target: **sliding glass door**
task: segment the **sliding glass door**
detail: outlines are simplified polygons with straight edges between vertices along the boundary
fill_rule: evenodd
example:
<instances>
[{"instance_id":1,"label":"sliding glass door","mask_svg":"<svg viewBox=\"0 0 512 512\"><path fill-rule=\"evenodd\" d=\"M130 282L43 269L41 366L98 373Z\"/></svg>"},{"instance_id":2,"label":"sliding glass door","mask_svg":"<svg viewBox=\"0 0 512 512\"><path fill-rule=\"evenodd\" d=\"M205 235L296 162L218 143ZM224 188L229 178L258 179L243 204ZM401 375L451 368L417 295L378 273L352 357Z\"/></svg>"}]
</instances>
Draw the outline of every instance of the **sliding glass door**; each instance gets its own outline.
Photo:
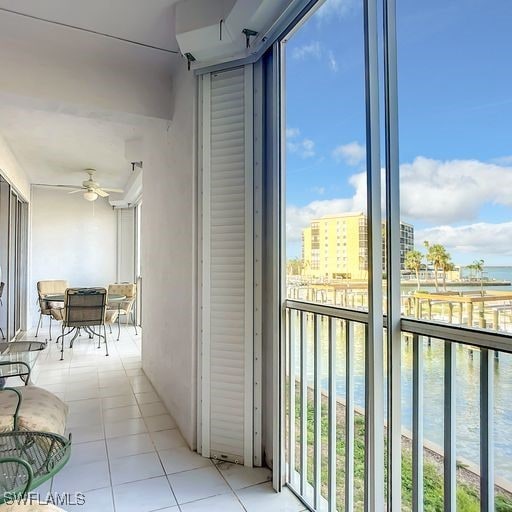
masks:
<instances>
[{"instance_id":1,"label":"sliding glass door","mask_svg":"<svg viewBox=\"0 0 512 512\"><path fill-rule=\"evenodd\" d=\"M313 511L512 510L512 415L512 301L510 236L512 208L507 186L512 178L510 68L503 65L512 50L512 38L506 24L512 13L510 3L499 0L456 5L444 2L417 3L391 0L319 1L292 25L280 43L282 121L283 248L282 271L284 286L281 351L284 357L283 450L287 483Z\"/></svg>"},{"instance_id":2,"label":"sliding glass door","mask_svg":"<svg viewBox=\"0 0 512 512\"><path fill-rule=\"evenodd\" d=\"M0 178L0 275L2 291L0 309L0 325L2 338L13 340L23 327L23 319L26 312L26 268L28 216L28 205L23 201L6 181Z\"/></svg>"},{"instance_id":3,"label":"sliding glass door","mask_svg":"<svg viewBox=\"0 0 512 512\"><path fill-rule=\"evenodd\" d=\"M9 289L8 285L9 277L9 229L10 207L10 185L0 177L0 330L1 339L6 339L8 332L8 299Z\"/></svg>"}]
</instances>

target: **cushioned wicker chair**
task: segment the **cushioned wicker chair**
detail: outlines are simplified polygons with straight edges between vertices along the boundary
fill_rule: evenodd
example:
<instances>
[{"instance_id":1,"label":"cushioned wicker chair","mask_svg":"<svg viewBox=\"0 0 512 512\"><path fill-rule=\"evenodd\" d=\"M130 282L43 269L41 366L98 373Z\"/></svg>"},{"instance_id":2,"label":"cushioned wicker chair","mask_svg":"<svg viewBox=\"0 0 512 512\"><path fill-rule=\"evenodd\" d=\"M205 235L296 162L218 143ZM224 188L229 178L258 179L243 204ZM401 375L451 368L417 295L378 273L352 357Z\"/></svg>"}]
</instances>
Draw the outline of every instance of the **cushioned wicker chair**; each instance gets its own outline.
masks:
<instances>
[{"instance_id":1,"label":"cushioned wicker chair","mask_svg":"<svg viewBox=\"0 0 512 512\"><path fill-rule=\"evenodd\" d=\"M64 354L64 337L74 332L74 335L70 342L71 349L82 328L88 333L90 338L98 336L98 348L100 348L102 339L105 341L106 355L108 357L108 346L105 327L106 307L106 302L107 292L105 288L68 288L65 293L64 307L60 309L52 309L52 316L56 319L62 321L62 332L56 342L62 341L61 350L61 360L63 360Z\"/></svg>"},{"instance_id":2,"label":"cushioned wicker chair","mask_svg":"<svg viewBox=\"0 0 512 512\"><path fill-rule=\"evenodd\" d=\"M117 310L120 315L126 315L126 324L127 326L130 318L134 327L136 336L138 334L135 320L134 309L134 305L136 298L137 288L135 283L115 283L108 286L108 294L116 294L123 295L127 298L119 303L113 304L109 306L109 310Z\"/></svg>"},{"instance_id":3,"label":"cushioned wicker chair","mask_svg":"<svg viewBox=\"0 0 512 512\"><path fill-rule=\"evenodd\" d=\"M51 328L52 316L52 310L56 308L60 308L61 304L50 301L46 299L46 295L59 294L64 294L69 285L67 280L46 280L37 282L38 300L39 302L40 314L35 336L36 337L38 336L38 332L42 322L43 315L49 317L49 339L52 340Z\"/></svg>"},{"instance_id":4,"label":"cushioned wicker chair","mask_svg":"<svg viewBox=\"0 0 512 512\"><path fill-rule=\"evenodd\" d=\"M11 388L0 389L0 432L6 432L14 430L37 431L52 433L63 435L65 431L69 408L62 400L52 393L36 386L29 385Z\"/></svg>"}]
</instances>

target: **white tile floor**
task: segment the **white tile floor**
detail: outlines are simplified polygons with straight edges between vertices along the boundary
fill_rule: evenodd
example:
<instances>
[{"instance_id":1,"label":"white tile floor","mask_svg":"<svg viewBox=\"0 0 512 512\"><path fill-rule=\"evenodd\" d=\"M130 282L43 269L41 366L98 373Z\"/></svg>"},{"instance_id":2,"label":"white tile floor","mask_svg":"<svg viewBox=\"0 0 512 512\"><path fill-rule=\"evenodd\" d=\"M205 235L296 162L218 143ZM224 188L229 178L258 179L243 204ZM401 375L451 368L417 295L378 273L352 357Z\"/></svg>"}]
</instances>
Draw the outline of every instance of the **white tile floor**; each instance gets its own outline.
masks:
<instances>
[{"instance_id":1,"label":"white tile floor","mask_svg":"<svg viewBox=\"0 0 512 512\"><path fill-rule=\"evenodd\" d=\"M80 492L85 495L85 505L64 506L65 510L104 512L135 512L166 511L199 512L206 511L241 512L298 512L306 509L287 489L278 494L273 491L269 482L271 475L269 470L261 468L251 469L223 462L216 464L189 450L174 422L142 370L140 352L141 336L136 336L132 328L123 327L120 341L116 342L109 336L109 357L90 340L85 337L77 339L72 350L65 348L65 361L59 361L60 354L54 342L39 357L33 372L33 383L52 391L68 403L70 409L68 427L73 439L71 458L66 467L48 484L37 490L43 497L48 492L73 494ZM32 332L25 337L33 339Z\"/></svg>"}]
</instances>

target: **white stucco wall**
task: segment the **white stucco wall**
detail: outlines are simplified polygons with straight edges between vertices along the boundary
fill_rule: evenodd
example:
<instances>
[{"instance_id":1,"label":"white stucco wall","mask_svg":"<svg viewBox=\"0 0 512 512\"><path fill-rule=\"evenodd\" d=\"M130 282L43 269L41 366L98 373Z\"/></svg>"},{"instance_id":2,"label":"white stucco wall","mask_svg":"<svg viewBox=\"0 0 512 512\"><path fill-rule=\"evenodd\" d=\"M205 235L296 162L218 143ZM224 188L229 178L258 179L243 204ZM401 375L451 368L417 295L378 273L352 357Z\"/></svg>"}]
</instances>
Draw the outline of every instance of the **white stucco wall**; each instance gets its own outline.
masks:
<instances>
[{"instance_id":1,"label":"white stucco wall","mask_svg":"<svg viewBox=\"0 0 512 512\"><path fill-rule=\"evenodd\" d=\"M20 193L24 199L28 201L30 197L30 185L26 174L19 164L4 138L0 134L0 171L3 175L16 189Z\"/></svg>"},{"instance_id":2,"label":"white stucco wall","mask_svg":"<svg viewBox=\"0 0 512 512\"><path fill-rule=\"evenodd\" d=\"M195 88L195 77L182 66L177 72L174 83L174 116L167 130L162 129L147 138L143 177L142 250L143 307L143 326L144 332L142 351L143 369L177 423L180 430L190 447L195 448L196 440L196 400L195 277L196 259L195 236L195 182L193 152L193 131Z\"/></svg>"},{"instance_id":3,"label":"white stucco wall","mask_svg":"<svg viewBox=\"0 0 512 512\"><path fill-rule=\"evenodd\" d=\"M106 200L100 199L92 203L84 200L81 194L68 194L66 190L37 187L32 187L31 206L32 222L30 251L31 255L31 264L29 282L29 292L30 324L35 325L38 319L36 282L40 280L53 279L67 279L70 285L79 287L94 286L105 286L116 281L116 266L117 216Z\"/></svg>"}]
</instances>

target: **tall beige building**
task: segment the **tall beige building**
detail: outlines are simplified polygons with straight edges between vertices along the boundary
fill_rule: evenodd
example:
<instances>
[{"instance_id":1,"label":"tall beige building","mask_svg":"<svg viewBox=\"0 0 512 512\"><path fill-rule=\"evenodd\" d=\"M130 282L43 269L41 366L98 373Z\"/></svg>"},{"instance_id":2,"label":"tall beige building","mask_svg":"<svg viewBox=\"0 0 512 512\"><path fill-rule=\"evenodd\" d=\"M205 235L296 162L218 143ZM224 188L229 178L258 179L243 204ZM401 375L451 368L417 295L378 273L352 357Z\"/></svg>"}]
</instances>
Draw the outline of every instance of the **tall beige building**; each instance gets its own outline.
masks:
<instances>
[{"instance_id":1,"label":"tall beige building","mask_svg":"<svg viewBox=\"0 0 512 512\"><path fill-rule=\"evenodd\" d=\"M367 223L366 214L359 212L342 214L325 216L312 221L310 226L304 229L302 235L302 259L304 263L304 275L314 278L367 280L368 256L368 246ZM401 254L403 258L406 253L414 248L414 228L409 224L401 223ZM385 265L384 253L386 248L383 245L383 265Z\"/></svg>"}]
</instances>

